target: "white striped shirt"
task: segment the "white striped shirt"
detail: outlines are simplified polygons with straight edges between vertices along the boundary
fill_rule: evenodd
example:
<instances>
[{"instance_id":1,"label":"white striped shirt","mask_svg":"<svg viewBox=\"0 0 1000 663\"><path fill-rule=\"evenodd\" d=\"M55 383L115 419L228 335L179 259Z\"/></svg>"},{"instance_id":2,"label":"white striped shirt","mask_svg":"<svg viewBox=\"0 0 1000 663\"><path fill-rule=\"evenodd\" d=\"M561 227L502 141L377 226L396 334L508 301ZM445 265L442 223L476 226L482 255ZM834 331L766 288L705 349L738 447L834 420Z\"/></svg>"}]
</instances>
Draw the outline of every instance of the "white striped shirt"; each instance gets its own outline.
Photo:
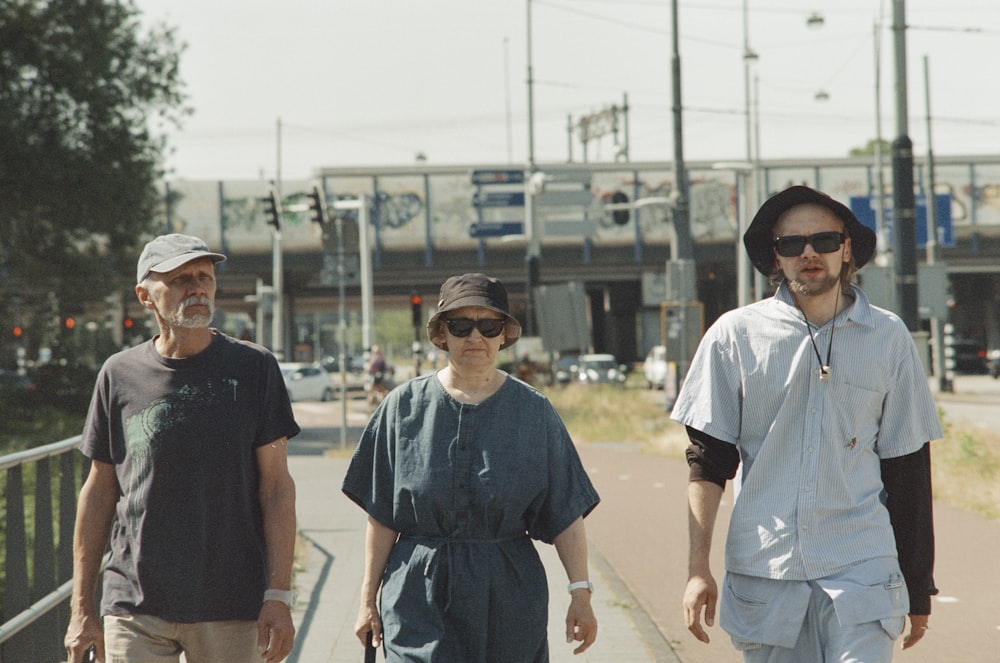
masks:
<instances>
[{"instance_id":1,"label":"white striped shirt","mask_svg":"<svg viewBox=\"0 0 1000 663\"><path fill-rule=\"evenodd\" d=\"M772 579L807 580L823 578L862 561L887 556L896 557L895 541L884 499L879 460L914 453L925 443L943 435L921 362L909 331L894 313L872 306L859 288L853 287L854 303L814 333L816 347L825 359L831 332L833 339L829 381L822 382L816 374L819 363L804 320L784 282L773 297L726 313L704 334L674 408L672 419L739 447L742 464L742 488L735 505L726 542L726 570Z\"/></svg>"}]
</instances>

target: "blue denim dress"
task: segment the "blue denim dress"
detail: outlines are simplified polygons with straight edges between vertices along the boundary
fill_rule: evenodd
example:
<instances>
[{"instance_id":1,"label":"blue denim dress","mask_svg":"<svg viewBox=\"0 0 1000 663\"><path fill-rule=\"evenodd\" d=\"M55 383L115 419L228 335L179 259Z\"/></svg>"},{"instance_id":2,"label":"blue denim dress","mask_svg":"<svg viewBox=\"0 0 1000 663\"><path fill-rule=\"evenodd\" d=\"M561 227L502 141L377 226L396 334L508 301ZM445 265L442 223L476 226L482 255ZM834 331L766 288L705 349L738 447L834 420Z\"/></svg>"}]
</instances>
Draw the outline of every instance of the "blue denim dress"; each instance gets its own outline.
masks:
<instances>
[{"instance_id":1,"label":"blue denim dress","mask_svg":"<svg viewBox=\"0 0 1000 663\"><path fill-rule=\"evenodd\" d=\"M362 435L343 483L344 493L378 521L401 534L389 558L382 585L381 612L387 661L495 661L542 662L548 660L547 632L548 594L544 570L531 539L551 543L559 533L598 504L599 498L583 468L568 433L549 401L538 391L510 376L496 393L477 405L462 404L449 396L434 375L408 381L391 392L373 416Z\"/></svg>"}]
</instances>

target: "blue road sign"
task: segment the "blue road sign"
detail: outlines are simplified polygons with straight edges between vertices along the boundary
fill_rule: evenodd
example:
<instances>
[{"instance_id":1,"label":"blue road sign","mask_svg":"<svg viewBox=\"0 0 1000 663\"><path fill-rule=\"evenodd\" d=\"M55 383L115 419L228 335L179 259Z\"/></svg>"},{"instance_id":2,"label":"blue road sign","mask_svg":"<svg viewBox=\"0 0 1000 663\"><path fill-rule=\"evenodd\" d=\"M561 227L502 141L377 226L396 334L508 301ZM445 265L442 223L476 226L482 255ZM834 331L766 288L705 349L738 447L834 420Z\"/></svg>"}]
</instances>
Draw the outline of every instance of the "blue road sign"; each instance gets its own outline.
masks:
<instances>
[{"instance_id":1,"label":"blue road sign","mask_svg":"<svg viewBox=\"0 0 1000 663\"><path fill-rule=\"evenodd\" d=\"M524 223L520 222L478 222L472 224L469 229L469 235L473 238L500 237L510 235L516 235L523 234Z\"/></svg>"},{"instance_id":2,"label":"blue road sign","mask_svg":"<svg viewBox=\"0 0 1000 663\"><path fill-rule=\"evenodd\" d=\"M951 210L951 196L947 194L935 194L935 199L939 246L946 247L955 247ZM877 199L873 196L851 196L850 201L850 208L860 222L872 230L877 232L876 221L876 211ZM916 211L916 236L918 248L926 248L928 233L926 195L919 195L915 197ZM892 200L890 195L885 202L885 221L888 240L891 246L894 241L893 228Z\"/></svg>"},{"instance_id":3,"label":"blue road sign","mask_svg":"<svg viewBox=\"0 0 1000 663\"><path fill-rule=\"evenodd\" d=\"M472 172L471 180L473 184L479 185L496 184L522 184L525 180L525 174L523 170L476 170Z\"/></svg>"},{"instance_id":4,"label":"blue road sign","mask_svg":"<svg viewBox=\"0 0 1000 663\"><path fill-rule=\"evenodd\" d=\"M477 208L523 207L525 202L525 195L523 191L500 191L498 192L488 192L484 193L476 192L473 196L473 206Z\"/></svg>"}]
</instances>

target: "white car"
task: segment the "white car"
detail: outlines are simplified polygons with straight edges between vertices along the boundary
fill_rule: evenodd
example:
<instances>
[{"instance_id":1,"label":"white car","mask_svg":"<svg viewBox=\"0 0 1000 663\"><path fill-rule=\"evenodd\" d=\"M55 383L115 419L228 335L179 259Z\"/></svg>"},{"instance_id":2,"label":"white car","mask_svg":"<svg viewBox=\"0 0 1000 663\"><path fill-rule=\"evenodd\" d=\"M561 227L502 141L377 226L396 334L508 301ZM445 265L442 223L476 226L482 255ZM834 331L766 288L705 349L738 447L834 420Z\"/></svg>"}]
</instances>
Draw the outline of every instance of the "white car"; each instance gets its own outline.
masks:
<instances>
[{"instance_id":1,"label":"white car","mask_svg":"<svg viewBox=\"0 0 1000 663\"><path fill-rule=\"evenodd\" d=\"M653 389L663 389L665 384L668 370L668 365L666 359L666 348L662 345L658 345L651 348L644 361L643 367L644 375L648 388Z\"/></svg>"},{"instance_id":2,"label":"white car","mask_svg":"<svg viewBox=\"0 0 1000 663\"><path fill-rule=\"evenodd\" d=\"M312 400L328 401L333 399L335 390L329 373L318 364L296 363L278 363L291 401Z\"/></svg>"},{"instance_id":3,"label":"white car","mask_svg":"<svg viewBox=\"0 0 1000 663\"><path fill-rule=\"evenodd\" d=\"M626 367L618 363L613 354L586 354L579 356L578 370L576 375L579 382L593 384L607 383L623 385L626 380Z\"/></svg>"}]
</instances>

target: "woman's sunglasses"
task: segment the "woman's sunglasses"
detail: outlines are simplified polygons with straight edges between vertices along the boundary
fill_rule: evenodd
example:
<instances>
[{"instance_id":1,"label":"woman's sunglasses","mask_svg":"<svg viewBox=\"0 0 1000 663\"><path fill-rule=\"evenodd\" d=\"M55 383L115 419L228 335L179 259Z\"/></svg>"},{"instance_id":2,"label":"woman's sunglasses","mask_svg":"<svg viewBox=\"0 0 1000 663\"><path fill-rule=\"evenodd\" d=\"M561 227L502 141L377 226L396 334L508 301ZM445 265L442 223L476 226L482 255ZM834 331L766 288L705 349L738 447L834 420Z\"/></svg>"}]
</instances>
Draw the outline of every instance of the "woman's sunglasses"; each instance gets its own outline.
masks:
<instances>
[{"instance_id":1,"label":"woman's sunglasses","mask_svg":"<svg viewBox=\"0 0 1000 663\"><path fill-rule=\"evenodd\" d=\"M494 338L500 335L505 326L505 318L483 318L478 320L474 320L469 318L447 318L443 320L450 334L455 337L462 338L469 336L474 328L478 329L482 336L488 338Z\"/></svg>"},{"instance_id":2,"label":"woman's sunglasses","mask_svg":"<svg viewBox=\"0 0 1000 663\"><path fill-rule=\"evenodd\" d=\"M845 233L833 231L824 231L807 236L799 235L785 235L775 239L774 244L779 255L783 257L796 257L801 255L806 245L810 244L817 253L825 254L835 252L845 242Z\"/></svg>"}]
</instances>

